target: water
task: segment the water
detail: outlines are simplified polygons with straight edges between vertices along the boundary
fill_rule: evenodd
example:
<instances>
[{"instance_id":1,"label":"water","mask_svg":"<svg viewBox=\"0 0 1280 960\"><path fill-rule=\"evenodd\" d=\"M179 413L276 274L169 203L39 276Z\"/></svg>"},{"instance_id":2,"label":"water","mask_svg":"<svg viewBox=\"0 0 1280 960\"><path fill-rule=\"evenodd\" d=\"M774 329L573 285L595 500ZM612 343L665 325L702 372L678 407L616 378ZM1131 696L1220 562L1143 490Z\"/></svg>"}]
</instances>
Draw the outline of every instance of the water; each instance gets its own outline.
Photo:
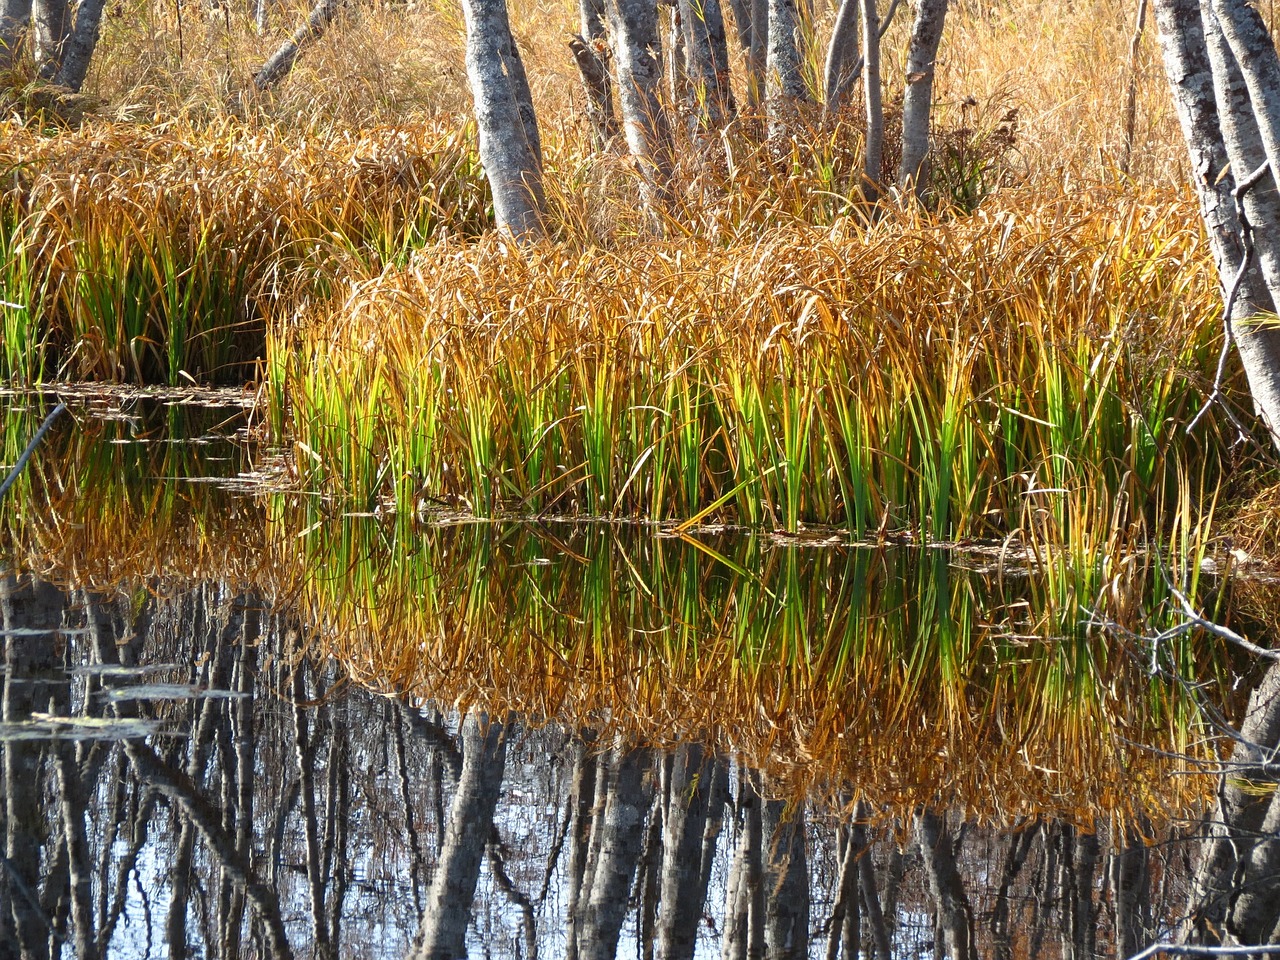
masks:
<instances>
[{"instance_id":1,"label":"water","mask_svg":"<svg viewBox=\"0 0 1280 960\"><path fill-rule=\"evenodd\" d=\"M1251 810L1213 810L1216 759L1204 701L1238 717L1250 688L1276 678L1200 636L1158 652L1082 610L1100 583L988 554L814 545L710 531L673 539L643 528L562 522L425 526L289 492L278 461L254 446L244 407L196 408L135 399L85 409L51 436L5 509L0 740L0 957L439 957L940 956L993 958L1123 956L1176 934L1204 938L1234 919L1242 878L1266 893L1277 884L1268 867L1196 875L1214 856L1213 820L1261 861L1270 850L1240 830L1271 808L1275 772L1242 754L1222 786ZM14 404L6 416L5 454L41 412ZM1137 627L1167 615L1152 595ZM1199 688L1174 679L1190 664Z\"/></svg>"}]
</instances>

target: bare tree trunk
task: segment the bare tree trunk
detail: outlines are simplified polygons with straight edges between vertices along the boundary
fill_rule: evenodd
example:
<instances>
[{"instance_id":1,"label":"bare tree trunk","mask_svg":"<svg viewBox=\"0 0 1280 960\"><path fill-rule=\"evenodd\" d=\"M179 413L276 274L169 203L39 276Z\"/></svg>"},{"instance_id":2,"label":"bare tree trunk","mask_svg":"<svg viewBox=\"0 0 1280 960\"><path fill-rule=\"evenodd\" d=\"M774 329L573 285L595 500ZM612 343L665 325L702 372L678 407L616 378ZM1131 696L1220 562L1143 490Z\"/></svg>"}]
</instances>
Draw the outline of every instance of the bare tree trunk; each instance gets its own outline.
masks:
<instances>
[{"instance_id":1,"label":"bare tree trunk","mask_svg":"<svg viewBox=\"0 0 1280 960\"><path fill-rule=\"evenodd\" d=\"M1253 844L1273 811L1274 797L1256 795L1245 788L1248 781L1265 778L1263 768L1280 742L1280 663L1272 665L1251 697L1231 759L1232 777L1224 777L1219 787L1218 800L1203 841L1201 860L1194 875L1182 938L1188 941L1216 944L1224 926L1240 941L1257 930L1235 930L1234 913L1242 907L1236 895L1257 883L1262 895L1274 896L1275 875L1256 877L1249 869ZM1245 896L1244 911L1249 910L1249 900Z\"/></svg>"},{"instance_id":2,"label":"bare tree trunk","mask_svg":"<svg viewBox=\"0 0 1280 960\"><path fill-rule=\"evenodd\" d=\"M881 175L884 129L884 119L880 72L880 47L879 24L876 0L861 0L863 52L863 75L866 118L863 187L864 199L873 204L878 198Z\"/></svg>"},{"instance_id":3,"label":"bare tree trunk","mask_svg":"<svg viewBox=\"0 0 1280 960\"><path fill-rule=\"evenodd\" d=\"M838 112L854 78L851 68L858 55L859 34L858 28L861 11L861 0L841 0L827 52L824 73L824 113L829 116Z\"/></svg>"},{"instance_id":4,"label":"bare tree trunk","mask_svg":"<svg viewBox=\"0 0 1280 960\"><path fill-rule=\"evenodd\" d=\"M929 883L930 894L938 915L940 927L944 935L943 953L950 960L969 960L973 955L973 913L956 865L953 841L947 830L944 819L931 810L921 810L916 817L916 833Z\"/></svg>"},{"instance_id":5,"label":"bare tree trunk","mask_svg":"<svg viewBox=\"0 0 1280 960\"><path fill-rule=\"evenodd\" d=\"M64 43L60 64L54 79L56 83L78 93L84 84L99 37L101 20L104 7L104 0L81 0L76 6L74 22Z\"/></svg>"},{"instance_id":6,"label":"bare tree trunk","mask_svg":"<svg viewBox=\"0 0 1280 960\"><path fill-rule=\"evenodd\" d=\"M676 748L672 760L667 803L663 826L663 846L660 903L658 922L658 954L665 960L691 960L695 950L698 925L702 917L707 892L703 869L703 845L713 791L715 758L705 758L701 746L686 744Z\"/></svg>"},{"instance_id":7,"label":"bare tree trunk","mask_svg":"<svg viewBox=\"0 0 1280 960\"><path fill-rule=\"evenodd\" d=\"M646 749L628 749L619 742L604 774L604 804L593 824L591 847L594 863L590 866L591 882L586 900L580 902L577 951L581 960L612 960L615 954L644 834L645 819L652 797L652 785L647 774L652 753Z\"/></svg>"},{"instance_id":8,"label":"bare tree trunk","mask_svg":"<svg viewBox=\"0 0 1280 960\"><path fill-rule=\"evenodd\" d=\"M566 907L566 945L565 960L577 960L577 921L579 917L588 847L592 828L597 762L595 757L589 755L587 744L580 740L574 743L574 761L570 791L571 819L569 829L569 857L566 881L567 888Z\"/></svg>"},{"instance_id":9,"label":"bare tree trunk","mask_svg":"<svg viewBox=\"0 0 1280 960\"><path fill-rule=\"evenodd\" d=\"M1128 78L1126 93L1124 120L1124 135L1120 165L1121 172L1127 176L1131 171L1133 147L1136 133L1137 111L1138 56L1147 16L1148 0L1138 0L1138 8L1135 20L1135 29L1130 41L1127 66Z\"/></svg>"},{"instance_id":10,"label":"bare tree trunk","mask_svg":"<svg viewBox=\"0 0 1280 960\"><path fill-rule=\"evenodd\" d=\"M768 54L768 37L769 9L768 0L744 0L751 12L752 33L750 46L747 51L746 59L748 102L752 108L758 110L764 104L767 84L766 77Z\"/></svg>"},{"instance_id":11,"label":"bare tree trunk","mask_svg":"<svg viewBox=\"0 0 1280 960\"><path fill-rule=\"evenodd\" d=\"M629 150L640 171L643 201L653 217L670 207L672 201L671 184L674 167L673 145L669 123L659 95L663 75L657 24L657 10L654 0L608 0L610 30L614 41L614 55L624 131Z\"/></svg>"},{"instance_id":12,"label":"bare tree trunk","mask_svg":"<svg viewBox=\"0 0 1280 960\"><path fill-rule=\"evenodd\" d=\"M61 65L72 30L72 17L68 0L33 0L32 7L33 42L37 74L44 79L53 79Z\"/></svg>"},{"instance_id":13,"label":"bare tree trunk","mask_svg":"<svg viewBox=\"0 0 1280 960\"><path fill-rule=\"evenodd\" d=\"M1150 872L1148 852L1140 832L1133 825L1125 829L1123 848L1113 854L1111 866L1116 935L1119 956L1130 957L1146 947L1150 936Z\"/></svg>"},{"instance_id":14,"label":"bare tree trunk","mask_svg":"<svg viewBox=\"0 0 1280 960\"><path fill-rule=\"evenodd\" d=\"M481 864L493 827L493 819L505 769L506 740L502 724L492 723L483 715L469 712L462 725L463 764L438 862L427 896L427 906L422 920L421 943L413 955L416 960L453 960L467 955L465 938Z\"/></svg>"},{"instance_id":15,"label":"bare tree trunk","mask_svg":"<svg viewBox=\"0 0 1280 960\"><path fill-rule=\"evenodd\" d=\"M765 915L764 923L765 957L769 960L797 960L808 957L810 894L805 838L806 820L803 799L791 810L783 800L772 799L763 801L762 813L764 856Z\"/></svg>"},{"instance_id":16,"label":"bare tree trunk","mask_svg":"<svg viewBox=\"0 0 1280 960\"><path fill-rule=\"evenodd\" d=\"M739 766L739 788L737 804L738 838L726 891L725 917L723 925L722 960L756 960L763 955L763 893L761 880L762 866L762 824L759 798L753 786L753 774Z\"/></svg>"},{"instance_id":17,"label":"bare tree trunk","mask_svg":"<svg viewBox=\"0 0 1280 960\"><path fill-rule=\"evenodd\" d=\"M605 0L579 0L580 24L581 34L571 38L569 44L582 78L586 100L586 108L597 150L603 150L617 133L617 122L614 114L612 82L607 59L607 39L605 29Z\"/></svg>"},{"instance_id":18,"label":"bare tree trunk","mask_svg":"<svg viewBox=\"0 0 1280 960\"><path fill-rule=\"evenodd\" d=\"M317 0L305 23L297 29L291 37L283 43L258 71L253 78L254 87L259 91L265 91L279 82L290 73L300 53L321 37L336 17L342 5L342 0Z\"/></svg>"},{"instance_id":19,"label":"bare tree trunk","mask_svg":"<svg viewBox=\"0 0 1280 960\"><path fill-rule=\"evenodd\" d=\"M768 134L770 138L786 136L796 120L800 107L811 100L800 67L800 18L795 0L768 0L768 20L765 103L768 121Z\"/></svg>"},{"instance_id":20,"label":"bare tree trunk","mask_svg":"<svg viewBox=\"0 0 1280 960\"><path fill-rule=\"evenodd\" d=\"M722 11L719 0L679 0L680 21L684 36L685 64L687 78L691 81L698 132L717 131L732 118L736 108L731 88L727 45Z\"/></svg>"},{"instance_id":21,"label":"bare tree trunk","mask_svg":"<svg viewBox=\"0 0 1280 960\"><path fill-rule=\"evenodd\" d=\"M199 831L220 866L244 889L246 898L260 918L265 929L267 947L272 955L287 960L292 957L280 912L279 896L259 879L250 865L239 857L233 838L222 829L218 811L190 786L190 782L160 760L151 748L137 740L126 741L125 750L136 776L177 803Z\"/></svg>"},{"instance_id":22,"label":"bare tree trunk","mask_svg":"<svg viewBox=\"0 0 1280 960\"><path fill-rule=\"evenodd\" d=\"M0 797L4 802L4 851L3 877L14 894L1 908L8 914L22 955L38 956L41 948L48 950L52 926L38 896L41 873L40 837L44 834L45 819L41 803L41 770L45 749L39 743L16 741L0 742L3 753L3 780ZM7 724L27 721L33 712L47 710L52 691L47 679L55 663L55 632L61 623L65 596L49 584L0 572L0 623L3 627L4 662L3 707L0 716Z\"/></svg>"},{"instance_id":23,"label":"bare tree trunk","mask_svg":"<svg viewBox=\"0 0 1280 960\"><path fill-rule=\"evenodd\" d=\"M544 235L543 221L545 206L542 184L542 162L540 138L523 63L510 30L505 0L462 0L467 32L467 70L479 131L480 158L493 195L497 226L521 240L536 240Z\"/></svg>"},{"instance_id":24,"label":"bare tree trunk","mask_svg":"<svg viewBox=\"0 0 1280 960\"><path fill-rule=\"evenodd\" d=\"M904 196L912 193L918 201L922 199L928 179L927 165L932 105L932 89L935 66L949 0L919 0L907 54L903 113L902 153L898 174L898 185Z\"/></svg>"},{"instance_id":25,"label":"bare tree trunk","mask_svg":"<svg viewBox=\"0 0 1280 960\"><path fill-rule=\"evenodd\" d=\"M8 71L17 64L19 51L21 47L25 32L29 29L32 17L32 0L0 0L0 70Z\"/></svg>"},{"instance_id":26,"label":"bare tree trunk","mask_svg":"<svg viewBox=\"0 0 1280 960\"><path fill-rule=\"evenodd\" d=\"M1253 98L1238 61L1218 26L1217 4L1197 4L1195 0L1153 0L1167 74L1188 149L1193 180L1226 298L1244 254L1231 194L1237 181L1249 176L1268 157ZM1280 287L1280 247L1275 237L1278 220L1273 176L1267 174L1244 198L1245 211L1254 227L1261 270L1246 270L1232 314L1232 329L1256 406L1280 446L1276 425L1280 423L1280 328L1243 322L1257 312L1270 312ZM1233 31L1243 50L1257 38L1257 31L1247 30L1249 14L1229 4L1223 6L1234 18ZM1258 63L1269 59L1260 52L1246 58L1264 77L1267 71ZM1228 159L1234 175L1222 175ZM1266 89L1257 90L1265 102Z\"/></svg>"},{"instance_id":27,"label":"bare tree trunk","mask_svg":"<svg viewBox=\"0 0 1280 960\"><path fill-rule=\"evenodd\" d=\"M1004 861L992 916L992 933L995 960L1010 960L1012 953L1012 938L1010 926L1010 909L1009 900L1012 887L1023 867L1039 830L1038 824L1013 831L1010 838L1008 850ZM1123 956L1131 956L1130 951Z\"/></svg>"}]
</instances>

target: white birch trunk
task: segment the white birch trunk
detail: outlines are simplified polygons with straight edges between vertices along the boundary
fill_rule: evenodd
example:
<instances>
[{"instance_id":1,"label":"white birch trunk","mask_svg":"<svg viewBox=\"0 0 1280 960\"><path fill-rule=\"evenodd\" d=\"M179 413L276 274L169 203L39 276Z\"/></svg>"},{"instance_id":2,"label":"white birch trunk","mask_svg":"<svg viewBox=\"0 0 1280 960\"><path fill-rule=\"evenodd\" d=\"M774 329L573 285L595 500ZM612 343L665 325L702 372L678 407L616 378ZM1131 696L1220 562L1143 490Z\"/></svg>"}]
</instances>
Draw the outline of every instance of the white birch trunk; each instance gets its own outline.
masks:
<instances>
[{"instance_id":1,"label":"white birch trunk","mask_svg":"<svg viewBox=\"0 0 1280 960\"><path fill-rule=\"evenodd\" d=\"M544 235L543 218L545 204L542 186L542 163L540 139L528 84L520 54L511 33L505 0L462 0L467 37L466 64L478 125L480 158L493 195L497 227L524 241L536 240Z\"/></svg>"},{"instance_id":2,"label":"white birch trunk","mask_svg":"<svg viewBox=\"0 0 1280 960\"><path fill-rule=\"evenodd\" d=\"M866 115L863 194L867 201L873 203L878 199L882 160L884 128L884 120L880 72L880 45L879 22L876 0L861 0L863 51L863 74Z\"/></svg>"},{"instance_id":3,"label":"white birch trunk","mask_svg":"<svg viewBox=\"0 0 1280 960\"><path fill-rule=\"evenodd\" d=\"M717 130L731 119L736 109L730 83L728 53L722 9L718 0L679 0L680 20L683 31L686 75L692 86L698 129L703 132Z\"/></svg>"},{"instance_id":4,"label":"white birch trunk","mask_svg":"<svg viewBox=\"0 0 1280 960\"><path fill-rule=\"evenodd\" d=\"M21 46L25 31L29 28L32 14L32 0L0 0L0 70L10 70L17 61L18 52Z\"/></svg>"},{"instance_id":5,"label":"white birch trunk","mask_svg":"<svg viewBox=\"0 0 1280 960\"><path fill-rule=\"evenodd\" d=\"M824 77L824 114L831 115L838 112L856 72L851 69L858 52L859 37L858 28L861 7L860 0L841 0L825 60Z\"/></svg>"},{"instance_id":6,"label":"white birch trunk","mask_svg":"<svg viewBox=\"0 0 1280 960\"><path fill-rule=\"evenodd\" d=\"M1224 294L1234 281L1243 253L1232 195L1236 178L1221 173L1229 166L1239 178L1250 174L1265 156L1259 131L1237 67L1207 0L1203 12L1195 0L1155 0L1153 7L1168 79L1188 150L1192 176ZM1259 311L1271 311L1280 282L1280 247L1275 242L1275 187L1269 176L1245 197L1244 207L1256 229L1259 267L1246 272L1232 315L1234 337L1256 406L1279 444L1273 425L1280 424L1280 331L1243 322Z\"/></svg>"},{"instance_id":7,"label":"white birch trunk","mask_svg":"<svg viewBox=\"0 0 1280 960\"><path fill-rule=\"evenodd\" d=\"M68 0L34 0L32 7L33 44L37 73L42 79L53 79L61 65L72 30L72 16Z\"/></svg>"},{"instance_id":8,"label":"white birch trunk","mask_svg":"<svg viewBox=\"0 0 1280 960\"><path fill-rule=\"evenodd\" d=\"M904 196L912 195L921 200L928 177L928 157L934 71L948 5L947 0L918 0L907 56L903 108L902 154L898 174L898 185Z\"/></svg>"},{"instance_id":9,"label":"white birch trunk","mask_svg":"<svg viewBox=\"0 0 1280 960\"><path fill-rule=\"evenodd\" d=\"M795 0L768 0L768 19L765 102L768 124L768 135L772 138L786 135L796 119L800 105L810 100L800 67L800 45L799 40L800 18Z\"/></svg>"},{"instance_id":10,"label":"white birch trunk","mask_svg":"<svg viewBox=\"0 0 1280 960\"><path fill-rule=\"evenodd\" d=\"M470 922L471 910L484 853L493 829L493 819L504 773L506 741L501 723L489 723L485 716L469 713L463 722L461 736L463 743L463 766L441 847L440 855L427 896L419 947L414 954L414 960L453 960L466 955L465 935Z\"/></svg>"},{"instance_id":11,"label":"white birch trunk","mask_svg":"<svg viewBox=\"0 0 1280 960\"><path fill-rule=\"evenodd\" d=\"M671 184L674 162L670 128L660 97L662 77L661 49L658 37L656 3L652 0L609 0L608 7L610 30L614 43L614 57L624 132L630 153L640 171L643 199L652 214L669 207L671 200Z\"/></svg>"}]
</instances>

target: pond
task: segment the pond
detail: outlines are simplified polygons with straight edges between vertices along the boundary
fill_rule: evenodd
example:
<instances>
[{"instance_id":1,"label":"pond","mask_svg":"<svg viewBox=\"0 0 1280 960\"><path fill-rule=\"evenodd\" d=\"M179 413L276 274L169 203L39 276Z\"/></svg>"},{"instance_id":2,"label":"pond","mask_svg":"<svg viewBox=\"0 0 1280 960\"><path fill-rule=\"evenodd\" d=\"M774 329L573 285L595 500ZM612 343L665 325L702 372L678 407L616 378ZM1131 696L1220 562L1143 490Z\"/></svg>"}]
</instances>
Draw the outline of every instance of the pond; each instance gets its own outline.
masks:
<instances>
[{"instance_id":1,"label":"pond","mask_svg":"<svg viewBox=\"0 0 1280 960\"><path fill-rule=\"evenodd\" d=\"M1254 931L1260 943L1280 920L1274 845L1240 831L1269 831L1275 772L1266 757L1223 739L1228 721L1265 745L1280 681L1264 662L1203 631L1181 630L1173 589L1267 646L1260 605L1185 557L1136 555L1105 570L1046 558L1010 543L909 547L815 531L787 537L706 526L686 530L557 516L478 522L444 505L411 517L331 502L293 484L286 457L256 443L253 398L239 393L76 393L5 502L0 561L4 654L0 757L0 957L873 957L1127 957L1160 940ZM13 463L50 404L23 395L4 399L3 463Z\"/></svg>"}]
</instances>

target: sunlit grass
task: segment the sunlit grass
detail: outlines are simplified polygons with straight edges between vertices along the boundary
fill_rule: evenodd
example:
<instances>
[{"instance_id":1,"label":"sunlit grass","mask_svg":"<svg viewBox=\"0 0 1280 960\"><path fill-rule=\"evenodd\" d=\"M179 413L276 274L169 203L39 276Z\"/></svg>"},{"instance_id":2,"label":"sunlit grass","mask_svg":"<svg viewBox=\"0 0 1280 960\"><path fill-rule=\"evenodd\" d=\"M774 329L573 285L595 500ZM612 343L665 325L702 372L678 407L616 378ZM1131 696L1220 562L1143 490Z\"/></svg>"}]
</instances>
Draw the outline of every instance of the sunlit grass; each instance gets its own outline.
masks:
<instances>
[{"instance_id":1,"label":"sunlit grass","mask_svg":"<svg viewBox=\"0 0 1280 960\"><path fill-rule=\"evenodd\" d=\"M323 296L336 277L353 267L366 271L406 260L411 250L444 232L475 234L484 229L486 196L466 130L420 125L410 130L368 130L301 142L277 132L225 121L212 126L149 129L93 124L78 132L48 137L10 122L0 128L0 170L7 180L0 201L0 292L5 338L0 377L30 381L45 378L117 380L178 384L189 380L235 382L254 377L264 349L266 314L284 318L309 298Z\"/></svg>"},{"instance_id":2,"label":"sunlit grass","mask_svg":"<svg viewBox=\"0 0 1280 960\"><path fill-rule=\"evenodd\" d=\"M747 524L795 532L807 525L839 525L858 537L885 530L934 541L1015 536L1084 554L1154 537L1174 521L1178 470L1186 471L1195 490L1212 490L1230 439L1210 415L1189 438L1180 429L1205 396L1219 340L1215 290L1191 210L1175 197L1099 196L1089 201L1012 199L969 218L763 229L739 243L641 240L574 252L556 244L522 251L496 238L469 245L443 243L421 250L409 263L349 284L270 337L268 367L276 381L274 422L306 451L296 457L302 483L365 509L387 504L403 512L457 505L480 516L559 514Z\"/></svg>"}]
</instances>

